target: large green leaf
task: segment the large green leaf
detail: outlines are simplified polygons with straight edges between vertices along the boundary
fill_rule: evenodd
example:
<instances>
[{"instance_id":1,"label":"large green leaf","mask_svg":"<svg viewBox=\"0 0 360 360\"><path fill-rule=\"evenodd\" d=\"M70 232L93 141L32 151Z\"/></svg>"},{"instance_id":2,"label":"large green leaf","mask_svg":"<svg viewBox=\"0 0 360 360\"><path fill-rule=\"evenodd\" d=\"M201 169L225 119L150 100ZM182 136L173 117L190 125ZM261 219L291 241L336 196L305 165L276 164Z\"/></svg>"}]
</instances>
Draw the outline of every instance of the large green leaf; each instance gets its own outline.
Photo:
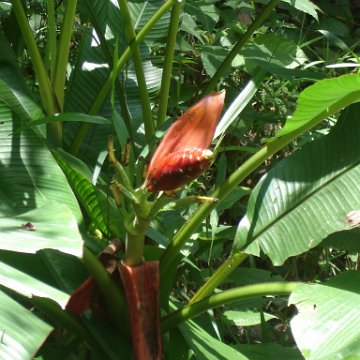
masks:
<instances>
[{"instance_id":1,"label":"large green leaf","mask_svg":"<svg viewBox=\"0 0 360 360\"><path fill-rule=\"evenodd\" d=\"M360 314L359 310L360 296L360 273L355 271L349 271L343 273L323 284L303 284L297 287L290 296L289 303L295 305L298 310L298 314L291 320L291 328L296 342L306 359L313 360L360 359Z\"/></svg>"},{"instance_id":2,"label":"large green leaf","mask_svg":"<svg viewBox=\"0 0 360 360\"><path fill-rule=\"evenodd\" d=\"M30 311L22 306L4 293L5 292L0 291L0 328L1 326L0 335L1 340L0 347L0 358L4 360L23 360L32 359L38 349L42 344L53 328L37 317Z\"/></svg>"},{"instance_id":3,"label":"large green leaf","mask_svg":"<svg viewBox=\"0 0 360 360\"><path fill-rule=\"evenodd\" d=\"M21 252L34 253L42 249L54 249L78 256L82 254L83 241L78 229L76 219L68 207L62 204L49 201L46 205L15 216L4 217L0 218L1 240L0 245L0 249Z\"/></svg>"},{"instance_id":4,"label":"large green leaf","mask_svg":"<svg viewBox=\"0 0 360 360\"><path fill-rule=\"evenodd\" d=\"M351 224L345 219L348 213L360 207L360 185L358 181L360 174L360 153L356 150L360 141L360 124L357 117L360 109L360 104L355 104L345 112L337 125L330 134L305 146L289 157L281 161L262 178L251 194L246 214L240 222L234 244L233 251L243 250L248 253L259 255L260 249L271 258L274 264L281 265L288 257L302 253L317 245L330 234L338 231L351 229Z\"/></svg>"},{"instance_id":5,"label":"large green leaf","mask_svg":"<svg viewBox=\"0 0 360 360\"><path fill-rule=\"evenodd\" d=\"M360 100L360 74L350 74L338 77L338 78L322 80L307 88L300 94L296 110L292 117L288 119L283 129L276 133L276 137L280 137L289 133L291 133L303 128L308 129L314 126L325 118L339 111L343 108L355 102Z\"/></svg>"},{"instance_id":6,"label":"large green leaf","mask_svg":"<svg viewBox=\"0 0 360 360\"><path fill-rule=\"evenodd\" d=\"M5 104L0 102L0 171L1 175L0 180L0 217L20 214L27 211L40 207L46 204L50 201L54 201L66 205L73 213L80 224L82 217L81 212L76 199L67 181L65 176L57 164L48 148L39 136L31 129L27 127L23 116L30 116L28 108L28 104L15 103L11 109ZM0 84L0 91L7 87ZM21 118L12 112L12 110L21 115Z\"/></svg>"}]
</instances>

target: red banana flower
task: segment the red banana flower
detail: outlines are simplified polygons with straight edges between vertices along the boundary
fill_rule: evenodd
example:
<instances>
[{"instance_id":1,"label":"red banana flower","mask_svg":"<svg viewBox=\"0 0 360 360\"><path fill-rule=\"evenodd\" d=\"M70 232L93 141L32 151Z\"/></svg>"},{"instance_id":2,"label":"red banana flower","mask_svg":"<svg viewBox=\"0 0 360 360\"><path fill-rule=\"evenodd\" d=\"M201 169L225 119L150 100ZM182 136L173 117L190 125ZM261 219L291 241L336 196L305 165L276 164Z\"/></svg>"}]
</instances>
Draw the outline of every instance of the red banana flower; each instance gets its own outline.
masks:
<instances>
[{"instance_id":1,"label":"red banana flower","mask_svg":"<svg viewBox=\"0 0 360 360\"><path fill-rule=\"evenodd\" d=\"M181 116L169 129L156 150L151 160L148 170L146 184L149 191L174 190L185 185L196 178L210 166L211 161L213 154L208 148L211 144L220 115L223 107L225 95L225 90L210 94L194 105Z\"/></svg>"}]
</instances>

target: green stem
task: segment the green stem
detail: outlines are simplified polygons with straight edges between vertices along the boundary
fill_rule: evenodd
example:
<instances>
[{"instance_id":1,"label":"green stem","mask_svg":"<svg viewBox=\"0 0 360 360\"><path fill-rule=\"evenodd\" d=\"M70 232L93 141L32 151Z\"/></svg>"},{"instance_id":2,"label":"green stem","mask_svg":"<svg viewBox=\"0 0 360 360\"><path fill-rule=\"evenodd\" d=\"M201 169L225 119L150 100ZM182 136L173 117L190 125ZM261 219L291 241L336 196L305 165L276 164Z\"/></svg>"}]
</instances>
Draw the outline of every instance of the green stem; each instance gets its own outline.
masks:
<instances>
[{"instance_id":1,"label":"green stem","mask_svg":"<svg viewBox=\"0 0 360 360\"><path fill-rule=\"evenodd\" d=\"M121 70L125 65L130 58L132 51L132 49L129 45L125 50L112 71L104 84L98 94L98 95L89 111L89 114L95 114L98 112L111 88L113 82L113 78L118 76L118 75ZM137 45L141 43L141 42L153 27L177 0L168 0L162 5L137 34L135 39L134 39L133 43ZM80 147L82 142L85 137L90 126L90 123L83 123L80 128L72 145L70 149L70 154L76 154Z\"/></svg>"},{"instance_id":2,"label":"green stem","mask_svg":"<svg viewBox=\"0 0 360 360\"><path fill-rule=\"evenodd\" d=\"M27 48L32 61L33 67L38 82L40 95L43 107L47 115L52 115L59 112L59 108L56 99L50 80L47 73L34 37L26 16L21 0L13 0L12 3L13 9L23 36ZM52 132L55 137L58 144L61 144L62 130L60 122L51 122L49 125Z\"/></svg>"},{"instance_id":3,"label":"green stem","mask_svg":"<svg viewBox=\"0 0 360 360\"><path fill-rule=\"evenodd\" d=\"M54 0L47 0L47 38L46 47L45 62L47 65L48 72L51 74L51 80L53 80L55 66L56 56L56 44L57 40L56 35L56 18L55 11Z\"/></svg>"},{"instance_id":4,"label":"green stem","mask_svg":"<svg viewBox=\"0 0 360 360\"><path fill-rule=\"evenodd\" d=\"M273 283L267 283L244 286L224 291L220 293L212 295L197 302L192 304L186 305L163 318L161 323L163 332L167 332L179 324L204 312L210 309L244 299L265 296L290 295L291 293L300 283L296 282L277 282Z\"/></svg>"},{"instance_id":5,"label":"green stem","mask_svg":"<svg viewBox=\"0 0 360 360\"><path fill-rule=\"evenodd\" d=\"M232 253L229 258L218 267L214 273L206 282L196 293L189 302L190 305L210 295L214 289L224 281L232 272L232 271L248 257L248 254L242 253Z\"/></svg>"},{"instance_id":6,"label":"green stem","mask_svg":"<svg viewBox=\"0 0 360 360\"><path fill-rule=\"evenodd\" d=\"M82 260L89 273L92 275L106 299L109 311L114 322L123 335L129 336L129 321L127 313L127 305L125 297L122 291L117 287L104 267L92 253L85 247L84 248Z\"/></svg>"},{"instance_id":7,"label":"green stem","mask_svg":"<svg viewBox=\"0 0 360 360\"><path fill-rule=\"evenodd\" d=\"M160 93L159 96L159 106L157 122L157 128L165 121L167 109L169 93L170 89L170 85L172 74L173 59L176 43L176 39L178 32L179 19L181 12L182 6L182 2L178 0L175 3L172 9L170 24L167 39L167 43L165 53L162 76Z\"/></svg>"},{"instance_id":8,"label":"green stem","mask_svg":"<svg viewBox=\"0 0 360 360\"><path fill-rule=\"evenodd\" d=\"M60 108L63 109L64 96L64 92L66 79L66 71L67 67L72 34L73 30L73 25L77 3L77 0L74 0L65 2L65 10L64 19L61 30L61 35L57 55L55 69L55 74L53 75L54 81L53 83L54 89Z\"/></svg>"},{"instance_id":9,"label":"green stem","mask_svg":"<svg viewBox=\"0 0 360 360\"><path fill-rule=\"evenodd\" d=\"M273 10L281 0L271 0L262 12L256 19L249 27L245 34L239 39L225 59L220 66L216 72L205 90L204 95L209 94L219 83L221 78L230 66L233 60L239 52L240 50L252 36L256 30L260 28L260 27Z\"/></svg>"},{"instance_id":10,"label":"green stem","mask_svg":"<svg viewBox=\"0 0 360 360\"><path fill-rule=\"evenodd\" d=\"M118 0L121 12L124 20L124 24L127 40L129 44L132 51L132 55L136 76L137 78L139 95L142 108L142 112L145 129L145 137L148 142L154 137L155 130L149 98L146 81L142 64L142 60L140 52L138 45L135 41L136 35L132 22L128 5L127 0Z\"/></svg>"},{"instance_id":11,"label":"green stem","mask_svg":"<svg viewBox=\"0 0 360 360\"><path fill-rule=\"evenodd\" d=\"M133 219L132 223L127 226L126 243L125 256L123 260L123 263L128 266L135 266L139 265L144 262L144 249L145 233L149 225L150 221L149 219L139 217L137 214Z\"/></svg>"}]
</instances>

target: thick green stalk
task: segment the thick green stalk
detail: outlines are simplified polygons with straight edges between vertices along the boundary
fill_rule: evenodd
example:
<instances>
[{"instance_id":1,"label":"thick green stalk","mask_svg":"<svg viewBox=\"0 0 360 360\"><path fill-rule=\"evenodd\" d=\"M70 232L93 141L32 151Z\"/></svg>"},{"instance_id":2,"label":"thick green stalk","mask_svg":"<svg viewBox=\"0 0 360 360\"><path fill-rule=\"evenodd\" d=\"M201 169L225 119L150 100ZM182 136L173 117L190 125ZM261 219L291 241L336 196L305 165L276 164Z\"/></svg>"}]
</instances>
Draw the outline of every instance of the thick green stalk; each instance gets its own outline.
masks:
<instances>
[{"instance_id":1,"label":"thick green stalk","mask_svg":"<svg viewBox=\"0 0 360 360\"><path fill-rule=\"evenodd\" d=\"M94 278L105 297L107 302L109 311L113 320L117 327L125 336L129 336L129 321L127 313L127 305L125 296L121 290L114 283L107 271L95 256L84 246L82 261L89 272Z\"/></svg>"},{"instance_id":2,"label":"thick green stalk","mask_svg":"<svg viewBox=\"0 0 360 360\"><path fill-rule=\"evenodd\" d=\"M54 89L60 108L63 109L64 96L64 92L66 79L66 71L67 67L72 34L73 30L73 26L76 8L77 4L77 0L73 0L65 2L65 10L64 19L61 30L61 35L57 55L55 67L55 73L53 76L54 81L53 82Z\"/></svg>"},{"instance_id":3,"label":"thick green stalk","mask_svg":"<svg viewBox=\"0 0 360 360\"><path fill-rule=\"evenodd\" d=\"M142 60L139 48L135 41L136 35L132 22L128 5L127 0L118 0L121 12L124 20L124 24L127 40L132 50L132 55L136 76L137 78L139 95L142 108L142 112L145 129L145 137L148 142L153 138L155 132L155 128L152 116L152 114L145 76L142 64Z\"/></svg>"},{"instance_id":4,"label":"thick green stalk","mask_svg":"<svg viewBox=\"0 0 360 360\"><path fill-rule=\"evenodd\" d=\"M230 257L223 262L206 282L196 293L189 302L190 305L210 295L216 287L220 285L248 256L247 254L243 253L232 253Z\"/></svg>"},{"instance_id":5,"label":"thick green stalk","mask_svg":"<svg viewBox=\"0 0 360 360\"><path fill-rule=\"evenodd\" d=\"M205 90L204 95L209 94L220 82L221 78L231 65L233 60L239 52L242 47L244 46L254 33L263 23L277 5L281 0L271 0L262 12L256 19L249 27L245 34L239 39L225 59L220 66L216 72Z\"/></svg>"},{"instance_id":6,"label":"thick green stalk","mask_svg":"<svg viewBox=\"0 0 360 360\"><path fill-rule=\"evenodd\" d=\"M56 48L57 44L56 31L56 26L55 9L54 0L47 0L47 36L46 47L45 62L47 66L48 71L51 75L51 80L53 80L55 64L56 60Z\"/></svg>"},{"instance_id":7,"label":"thick green stalk","mask_svg":"<svg viewBox=\"0 0 360 360\"><path fill-rule=\"evenodd\" d=\"M20 28L28 51L31 58L35 74L38 82L40 95L43 107L47 115L52 115L59 112L59 108L56 99L52 86L38 48L30 26L27 19L21 0L13 0L12 3L14 12ZM52 132L58 144L61 144L62 130L60 122L51 122L49 125Z\"/></svg>"},{"instance_id":8,"label":"thick green stalk","mask_svg":"<svg viewBox=\"0 0 360 360\"><path fill-rule=\"evenodd\" d=\"M139 265L144 262L144 249L145 233L149 225L150 221L146 218L142 218L136 215L131 224L126 227L127 232L126 237L126 243L125 256L123 259L123 263L128 266L135 266Z\"/></svg>"},{"instance_id":9,"label":"thick green stalk","mask_svg":"<svg viewBox=\"0 0 360 360\"><path fill-rule=\"evenodd\" d=\"M192 304L186 305L165 317L163 319L161 323L162 331L165 332L170 330L179 324L204 312L210 309L227 304L232 302L255 297L267 296L288 295L300 284L296 282L276 282L274 283L267 283L244 286L224 291L220 293L212 295L197 302Z\"/></svg>"},{"instance_id":10,"label":"thick green stalk","mask_svg":"<svg viewBox=\"0 0 360 360\"><path fill-rule=\"evenodd\" d=\"M178 32L179 18L181 13L182 5L181 1L177 0L174 5L172 9L170 24L167 39L167 43L165 53L162 76L160 93L159 96L159 106L157 122L157 128L165 121L167 109L172 73L173 60L176 43L176 39Z\"/></svg>"},{"instance_id":11,"label":"thick green stalk","mask_svg":"<svg viewBox=\"0 0 360 360\"><path fill-rule=\"evenodd\" d=\"M98 112L111 88L113 82L113 78L117 77L122 68L123 68L129 59L132 53L132 49L129 45L123 53L117 63L99 92L98 95L89 111L89 114L95 114ZM137 45L141 43L141 42L153 27L177 0L168 0L162 5L137 34L133 42ZM77 153L80 147L82 142L85 137L90 125L89 123L83 123L80 128L72 145L70 149L70 153L75 154Z\"/></svg>"}]
</instances>

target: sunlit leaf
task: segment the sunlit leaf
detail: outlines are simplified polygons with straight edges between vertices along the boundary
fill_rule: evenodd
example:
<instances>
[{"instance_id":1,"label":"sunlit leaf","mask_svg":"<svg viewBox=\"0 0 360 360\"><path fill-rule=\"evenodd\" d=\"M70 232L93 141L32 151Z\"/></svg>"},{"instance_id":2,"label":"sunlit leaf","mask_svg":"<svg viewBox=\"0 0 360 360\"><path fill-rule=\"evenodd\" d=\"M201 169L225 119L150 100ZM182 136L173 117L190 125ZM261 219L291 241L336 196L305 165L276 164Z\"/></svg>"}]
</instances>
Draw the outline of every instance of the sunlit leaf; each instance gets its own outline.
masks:
<instances>
[{"instance_id":1,"label":"sunlit leaf","mask_svg":"<svg viewBox=\"0 0 360 360\"><path fill-rule=\"evenodd\" d=\"M357 118L360 105L355 104L348 110L330 134L305 146L292 155L276 164L259 182L251 194L246 214L240 222L233 250L238 251L247 244L251 244L245 248L246 252L259 255L261 250L270 257L274 264L281 265L288 257L303 253L318 244L330 234L338 231L351 229L351 225L346 221L347 213L360 208L360 186L357 180L360 175L360 153L354 150L360 141L360 124Z\"/></svg>"},{"instance_id":2,"label":"sunlit leaf","mask_svg":"<svg viewBox=\"0 0 360 360\"><path fill-rule=\"evenodd\" d=\"M1 322L0 337L1 341L0 350L0 358L6 360L17 360L32 359L38 349L42 344L53 328L49 325L37 317L31 312L12 299L0 290L0 312Z\"/></svg>"},{"instance_id":3,"label":"sunlit leaf","mask_svg":"<svg viewBox=\"0 0 360 360\"><path fill-rule=\"evenodd\" d=\"M0 248L3 250L8 250L22 252L34 253L42 249L54 249L78 256L82 254L83 241L79 232L76 220L69 208L62 204L51 202L48 204L33 210L23 213L20 215L0 218L1 237Z\"/></svg>"},{"instance_id":4,"label":"sunlit leaf","mask_svg":"<svg viewBox=\"0 0 360 360\"><path fill-rule=\"evenodd\" d=\"M360 301L360 273L356 271L348 271L337 276L322 284L303 284L297 287L290 296L289 303L294 305L298 308L298 313L291 321L291 327L296 343L307 360L325 360L348 359L356 359L360 358L360 345L359 341L360 333L360 314L358 305Z\"/></svg>"},{"instance_id":5,"label":"sunlit leaf","mask_svg":"<svg viewBox=\"0 0 360 360\"><path fill-rule=\"evenodd\" d=\"M314 126L327 117L339 111L343 108L351 104L360 100L360 74L350 74L331 79L322 80L307 88L300 94L296 110L292 117L288 119L283 129L276 133L276 138L295 131L301 128L309 128Z\"/></svg>"},{"instance_id":6,"label":"sunlit leaf","mask_svg":"<svg viewBox=\"0 0 360 360\"><path fill-rule=\"evenodd\" d=\"M34 296L42 297L51 299L55 301L64 309L69 297L69 295L60 291L57 289L48 285L43 282L0 261L0 284L5 287L10 289L30 299Z\"/></svg>"}]
</instances>

